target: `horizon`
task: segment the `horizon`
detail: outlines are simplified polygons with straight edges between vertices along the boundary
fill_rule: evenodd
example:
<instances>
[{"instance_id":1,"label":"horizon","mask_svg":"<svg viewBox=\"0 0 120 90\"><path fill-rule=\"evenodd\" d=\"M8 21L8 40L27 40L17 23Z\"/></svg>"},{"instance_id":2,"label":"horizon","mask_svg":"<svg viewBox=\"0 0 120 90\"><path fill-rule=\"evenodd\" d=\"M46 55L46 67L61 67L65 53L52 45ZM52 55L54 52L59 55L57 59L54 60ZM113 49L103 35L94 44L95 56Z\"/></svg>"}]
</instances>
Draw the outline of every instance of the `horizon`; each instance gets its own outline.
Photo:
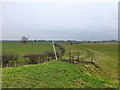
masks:
<instances>
[{"instance_id":1,"label":"horizon","mask_svg":"<svg viewBox=\"0 0 120 90\"><path fill-rule=\"evenodd\" d=\"M105 40L78 40L70 39L64 40L60 39L62 40L59 40L55 39L57 40L49 39L28 39L28 41L92 41L90 42L95 41L120 41L115 39ZM16 39L12 40L6 40L8 39L4 40L0 40L1 41L22 41L20 40L14 40Z\"/></svg>"}]
</instances>

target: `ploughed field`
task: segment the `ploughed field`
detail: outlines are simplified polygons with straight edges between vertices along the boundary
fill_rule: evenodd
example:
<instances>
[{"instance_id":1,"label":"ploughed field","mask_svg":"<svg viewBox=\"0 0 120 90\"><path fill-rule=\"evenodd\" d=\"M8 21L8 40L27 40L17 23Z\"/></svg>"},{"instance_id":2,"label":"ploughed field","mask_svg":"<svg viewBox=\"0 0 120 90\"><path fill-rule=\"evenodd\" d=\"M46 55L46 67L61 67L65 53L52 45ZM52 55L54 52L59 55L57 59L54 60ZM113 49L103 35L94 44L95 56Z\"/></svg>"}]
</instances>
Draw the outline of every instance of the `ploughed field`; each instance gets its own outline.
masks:
<instances>
[{"instance_id":1,"label":"ploughed field","mask_svg":"<svg viewBox=\"0 0 120 90\"><path fill-rule=\"evenodd\" d=\"M4 68L2 69L2 86L3 88L117 88L118 87L118 44L117 43L80 43L80 44L73 44L73 45L67 44L67 43L57 43L65 48L64 56L62 57L62 59L60 58L56 61L55 60L50 62L42 63L42 64L26 65L27 66ZM28 49L28 51L25 51L23 50L23 53L22 53L22 50L21 49L17 49L17 46L16 47L13 45L16 48L16 53L20 55L23 55L23 54L29 53L29 52L32 51L32 47L31 48L28 48L30 46L30 44L26 44L26 50ZM70 63L66 61L67 60L69 61L69 54L71 50L72 59L76 59L78 57L78 52L80 53L80 56L79 59L81 62L80 63ZM9 52L13 50L10 50L8 47L10 47L10 43L7 44L3 44L3 52L5 50L7 51L8 50ZM35 43L33 44L33 51L39 52L38 48L40 48L41 43L39 43L39 47L36 47L34 45L38 44L38 43ZM52 46L50 46L51 48L46 48L46 51L48 51L48 50L54 50L52 49ZM44 43L43 47L47 46L47 43ZM87 63L91 61L95 63ZM24 46L20 46L21 48L24 48ZM41 47L43 50L44 48ZM31 50L29 51L29 49L31 49ZM84 62L84 63L81 63L81 62ZM52 44L50 44L48 46ZM20 52L19 50L21 50ZM43 52L43 51L40 51ZM36 48L36 50L35 49ZM14 51L15 52L15 50Z\"/></svg>"}]
</instances>

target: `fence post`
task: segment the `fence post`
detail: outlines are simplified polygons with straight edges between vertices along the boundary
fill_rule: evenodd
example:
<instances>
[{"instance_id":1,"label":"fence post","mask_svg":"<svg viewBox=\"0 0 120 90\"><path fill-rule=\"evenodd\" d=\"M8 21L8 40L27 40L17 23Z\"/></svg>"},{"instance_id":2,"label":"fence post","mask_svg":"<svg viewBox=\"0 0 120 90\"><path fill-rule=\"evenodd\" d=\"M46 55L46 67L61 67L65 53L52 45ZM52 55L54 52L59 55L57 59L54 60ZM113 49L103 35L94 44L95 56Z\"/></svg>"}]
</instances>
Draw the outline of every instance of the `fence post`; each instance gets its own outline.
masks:
<instances>
[{"instance_id":1,"label":"fence post","mask_svg":"<svg viewBox=\"0 0 120 90\"><path fill-rule=\"evenodd\" d=\"M94 56L92 53L91 62L93 62Z\"/></svg>"},{"instance_id":2,"label":"fence post","mask_svg":"<svg viewBox=\"0 0 120 90\"><path fill-rule=\"evenodd\" d=\"M80 59L80 53L78 49L78 63Z\"/></svg>"},{"instance_id":3,"label":"fence post","mask_svg":"<svg viewBox=\"0 0 120 90\"><path fill-rule=\"evenodd\" d=\"M74 56L72 54L71 58L72 56L72 63L74 63Z\"/></svg>"},{"instance_id":4,"label":"fence post","mask_svg":"<svg viewBox=\"0 0 120 90\"><path fill-rule=\"evenodd\" d=\"M15 68L16 66L16 60L15 62Z\"/></svg>"},{"instance_id":5,"label":"fence post","mask_svg":"<svg viewBox=\"0 0 120 90\"><path fill-rule=\"evenodd\" d=\"M8 68L8 64L7 62L7 66Z\"/></svg>"},{"instance_id":6,"label":"fence post","mask_svg":"<svg viewBox=\"0 0 120 90\"><path fill-rule=\"evenodd\" d=\"M69 62L71 62L71 48L69 48Z\"/></svg>"},{"instance_id":7,"label":"fence post","mask_svg":"<svg viewBox=\"0 0 120 90\"><path fill-rule=\"evenodd\" d=\"M1 65L1 69L3 65L2 61L0 65Z\"/></svg>"}]
</instances>

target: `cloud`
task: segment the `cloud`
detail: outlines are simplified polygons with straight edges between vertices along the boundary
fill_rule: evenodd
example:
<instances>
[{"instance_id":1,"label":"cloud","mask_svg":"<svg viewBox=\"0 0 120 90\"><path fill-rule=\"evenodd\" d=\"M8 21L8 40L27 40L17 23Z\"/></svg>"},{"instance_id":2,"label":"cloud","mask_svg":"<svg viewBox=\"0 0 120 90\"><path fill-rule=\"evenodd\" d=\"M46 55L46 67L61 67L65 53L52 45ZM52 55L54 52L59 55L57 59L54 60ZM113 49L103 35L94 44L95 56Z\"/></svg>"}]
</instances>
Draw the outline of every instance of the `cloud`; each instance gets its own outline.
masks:
<instances>
[{"instance_id":1,"label":"cloud","mask_svg":"<svg viewBox=\"0 0 120 90\"><path fill-rule=\"evenodd\" d=\"M23 36L29 34L31 39L41 39L39 38L46 39L72 39L83 40L87 40L92 36L96 39L100 40L105 39L117 39L116 33L118 32L117 29L117 14L118 16L117 9L117 4L111 3L18 3L12 2L14 3L4 3L3 6L3 39L19 39Z\"/></svg>"},{"instance_id":2,"label":"cloud","mask_svg":"<svg viewBox=\"0 0 120 90\"><path fill-rule=\"evenodd\" d=\"M120 0L1 0L1 2L118 2Z\"/></svg>"}]
</instances>

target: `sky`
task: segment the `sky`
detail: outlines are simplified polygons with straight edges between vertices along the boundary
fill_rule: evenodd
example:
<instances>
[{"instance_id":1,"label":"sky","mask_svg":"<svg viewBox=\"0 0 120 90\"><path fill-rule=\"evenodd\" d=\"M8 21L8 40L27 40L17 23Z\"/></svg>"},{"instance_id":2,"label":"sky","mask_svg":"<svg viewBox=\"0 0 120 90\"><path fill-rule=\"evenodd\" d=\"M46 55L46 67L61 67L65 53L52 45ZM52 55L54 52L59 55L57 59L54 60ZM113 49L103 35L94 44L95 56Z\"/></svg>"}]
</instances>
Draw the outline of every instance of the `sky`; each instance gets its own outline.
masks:
<instances>
[{"instance_id":1,"label":"sky","mask_svg":"<svg viewBox=\"0 0 120 90\"><path fill-rule=\"evenodd\" d=\"M113 0L109 0L112 2L94 2L96 1L90 2L67 2L69 1L63 2L36 2L6 2L0 3L1 7L0 6L0 10L2 13L0 16L2 16L2 39L5 40L19 40L24 36L28 36L30 40L31 39L36 39L55 40L105 40L118 39L118 3L114 2L111 1Z\"/></svg>"}]
</instances>

